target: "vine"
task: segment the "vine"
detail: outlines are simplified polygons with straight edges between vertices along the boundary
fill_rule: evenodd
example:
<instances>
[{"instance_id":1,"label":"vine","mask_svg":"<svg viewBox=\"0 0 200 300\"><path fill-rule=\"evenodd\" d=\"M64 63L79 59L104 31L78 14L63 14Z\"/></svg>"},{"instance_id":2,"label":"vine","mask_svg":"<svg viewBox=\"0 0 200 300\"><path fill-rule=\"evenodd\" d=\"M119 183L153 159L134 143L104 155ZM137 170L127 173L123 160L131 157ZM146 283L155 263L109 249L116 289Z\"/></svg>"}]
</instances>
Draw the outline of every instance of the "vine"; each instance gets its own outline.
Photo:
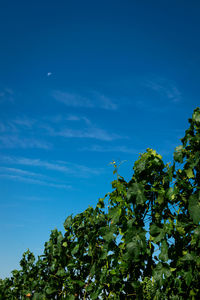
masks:
<instances>
[{"instance_id":1,"label":"vine","mask_svg":"<svg viewBox=\"0 0 200 300\"><path fill-rule=\"evenodd\" d=\"M117 164L113 162L115 175L117 173L117 179L112 182L113 191L99 200L95 208L89 207L83 212L74 216L70 216L64 221L65 235L55 229L51 233L49 241L45 243L43 254L36 259L30 251L25 252L20 263L21 269L13 271L11 277L0 281L0 299L6 300L23 299L86 299L152 299L156 300L165 299L200 299L200 188L200 109L196 108L190 121L190 125L181 141L182 145L175 149L173 165L164 164L161 156L151 149L147 149L134 164L132 178L128 183L118 173Z\"/></svg>"}]
</instances>

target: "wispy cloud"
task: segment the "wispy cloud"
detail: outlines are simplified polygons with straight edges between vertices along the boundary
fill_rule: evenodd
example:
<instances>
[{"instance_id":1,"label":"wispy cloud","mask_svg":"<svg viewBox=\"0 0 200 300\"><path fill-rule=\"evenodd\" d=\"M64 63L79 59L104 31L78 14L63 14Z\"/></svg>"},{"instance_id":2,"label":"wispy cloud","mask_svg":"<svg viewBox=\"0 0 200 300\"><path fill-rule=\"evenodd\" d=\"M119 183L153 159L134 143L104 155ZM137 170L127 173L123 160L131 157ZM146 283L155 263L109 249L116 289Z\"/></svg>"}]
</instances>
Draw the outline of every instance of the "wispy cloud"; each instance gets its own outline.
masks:
<instances>
[{"instance_id":1,"label":"wispy cloud","mask_svg":"<svg viewBox=\"0 0 200 300\"><path fill-rule=\"evenodd\" d=\"M15 124L11 121L7 120L7 122L3 122L3 119L0 124L0 132L5 133L13 134L14 133L18 133L19 131L16 125L17 124Z\"/></svg>"},{"instance_id":2,"label":"wispy cloud","mask_svg":"<svg viewBox=\"0 0 200 300\"><path fill-rule=\"evenodd\" d=\"M76 115L68 115L66 118L66 120L71 121L80 121L80 117Z\"/></svg>"},{"instance_id":3,"label":"wispy cloud","mask_svg":"<svg viewBox=\"0 0 200 300\"><path fill-rule=\"evenodd\" d=\"M28 128L31 128L37 121L34 119L25 117L24 115L23 117L19 117L15 118L12 122L17 125L20 126Z\"/></svg>"},{"instance_id":4,"label":"wispy cloud","mask_svg":"<svg viewBox=\"0 0 200 300\"><path fill-rule=\"evenodd\" d=\"M0 136L0 148L25 148L23 149L34 148L47 149L51 148L51 144L47 142L39 140L35 138L20 137L17 135L3 135L5 136Z\"/></svg>"},{"instance_id":5,"label":"wispy cloud","mask_svg":"<svg viewBox=\"0 0 200 300\"><path fill-rule=\"evenodd\" d=\"M118 109L118 105L110 98L104 94L97 92L93 92L93 96L95 100L97 106L99 104L100 107L107 110L116 110Z\"/></svg>"},{"instance_id":6,"label":"wispy cloud","mask_svg":"<svg viewBox=\"0 0 200 300\"><path fill-rule=\"evenodd\" d=\"M105 146L97 145L93 145L90 147L86 147L78 149L81 151L85 151L102 152L116 152L123 153L134 154L138 154L138 153L143 151L145 149L140 150L132 148L130 148L126 146Z\"/></svg>"},{"instance_id":7,"label":"wispy cloud","mask_svg":"<svg viewBox=\"0 0 200 300\"><path fill-rule=\"evenodd\" d=\"M50 116L47 121L40 120L30 119L26 117L17 117L13 120L7 120L7 122L1 122L0 125L0 149L14 149L18 148L25 149L42 149L47 150L52 148L53 137L58 138L90 139L105 141L109 142L114 140L127 138L118 134L110 132L104 129L96 127L86 116L77 115L73 114L70 114L66 116L60 115L56 116L52 121ZM74 121L80 128L81 129L69 128L74 126ZM41 139L38 138L38 133L44 137ZM83 122L79 124L78 122ZM48 141L51 139L51 142Z\"/></svg>"},{"instance_id":8,"label":"wispy cloud","mask_svg":"<svg viewBox=\"0 0 200 300\"><path fill-rule=\"evenodd\" d=\"M1 121L0 126L0 131L1 133L6 132L7 128L6 129L5 123L4 125Z\"/></svg>"},{"instance_id":9,"label":"wispy cloud","mask_svg":"<svg viewBox=\"0 0 200 300\"><path fill-rule=\"evenodd\" d=\"M71 163L63 161L58 161L56 162L62 165L67 166L70 171L73 175L83 177L87 177L93 175L99 175L103 173L105 171L101 168L94 168L88 167L84 165L81 164Z\"/></svg>"},{"instance_id":10,"label":"wispy cloud","mask_svg":"<svg viewBox=\"0 0 200 300\"><path fill-rule=\"evenodd\" d=\"M74 107L94 107L94 103L92 103L92 101L86 97L80 96L80 95L67 92L58 91L54 91L52 94L53 97L58 101L63 103L67 106Z\"/></svg>"},{"instance_id":11,"label":"wispy cloud","mask_svg":"<svg viewBox=\"0 0 200 300\"><path fill-rule=\"evenodd\" d=\"M59 131L54 131L56 130L51 129L51 135L64 137L67 138L82 138L95 139L105 141L110 141L123 138L126 138L119 135L113 133L109 133L105 130L99 128L91 127L92 128L87 128L79 130L74 129L70 129L66 128Z\"/></svg>"},{"instance_id":12,"label":"wispy cloud","mask_svg":"<svg viewBox=\"0 0 200 300\"><path fill-rule=\"evenodd\" d=\"M92 139L104 141L108 141L107 142L119 139L127 139L128 137L119 135L119 134L107 131L107 130L100 128L90 120L87 116L79 114L70 114L66 115L61 114L53 116L47 116L44 118L36 119L30 118L26 116L18 116L13 119L0 122L0 132L2 133L0 137L0 149L7 148L13 149L16 148L29 149L34 148L39 149L43 149L47 150L53 147L54 138L63 138L86 139ZM42 138L38 138L39 135Z\"/></svg>"},{"instance_id":13,"label":"wispy cloud","mask_svg":"<svg viewBox=\"0 0 200 300\"><path fill-rule=\"evenodd\" d=\"M47 123L48 121L48 124L51 123L54 125L57 124L62 124L62 125L67 122L77 122L82 121L88 125L90 125L93 123L87 117L83 115L73 114L64 115L60 114L56 114L58 115L45 116L43 119L46 123L42 122L36 122L38 123L37 125L43 128L50 126L50 125L47 125Z\"/></svg>"},{"instance_id":14,"label":"wispy cloud","mask_svg":"<svg viewBox=\"0 0 200 300\"><path fill-rule=\"evenodd\" d=\"M14 198L17 199L18 203L17 201L18 204L20 200L30 201L31 203L31 201L36 202L40 202L55 201L55 199L48 197L37 196L33 196L25 195L27 196L21 195Z\"/></svg>"},{"instance_id":15,"label":"wispy cloud","mask_svg":"<svg viewBox=\"0 0 200 300\"><path fill-rule=\"evenodd\" d=\"M105 141L112 141L118 139L126 139L129 137L118 135L120 134L112 133L108 132L108 131L98 127L90 121L87 117L83 116L73 115L69 115L64 119L67 121L72 121L74 122L83 121L85 124L80 125L80 129L69 128L69 126L66 127L67 123L62 121L64 120L60 118L59 117L60 121L58 125L54 126L51 124L44 124L40 126L46 131L48 135L56 137L71 138L83 138L100 140Z\"/></svg>"},{"instance_id":16,"label":"wispy cloud","mask_svg":"<svg viewBox=\"0 0 200 300\"><path fill-rule=\"evenodd\" d=\"M59 91L53 91L52 94L53 98L58 101L64 103L66 106L73 107L96 108L100 108L108 110L115 110L119 107L118 106L114 101L107 96L98 92L89 92L87 96L74 93Z\"/></svg>"},{"instance_id":17,"label":"wispy cloud","mask_svg":"<svg viewBox=\"0 0 200 300\"><path fill-rule=\"evenodd\" d=\"M172 101L173 102L177 102L181 101L182 97L181 93L176 85L173 81L166 79L158 77L156 77L149 80L147 80L144 82L144 86L152 90L160 95L163 99L166 98Z\"/></svg>"},{"instance_id":18,"label":"wispy cloud","mask_svg":"<svg viewBox=\"0 0 200 300\"><path fill-rule=\"evenodd\" d=\"M90 120L86 117L84 116L72 115L68 115L66 118L67 121L84 121L87 125L91 125L92 124Z\"/></svg>"},{"instance_id":19,"label":"wispy cloud","mask_svg":"<svg viewBox=\"0 0 200 300\"><path fill-rule=\"evenodd\" d=\"M12 102L14 101L14 97L12 96L14 96L14 92L10 89L8 88L6 88L1 91L0 92L0 103L5 102Z\"/></svg>"},{"instance_id":20,"label":"wispy cloud","mask_svg":"<svg viewBox=\"0 0 200 300\"><path fill-rule=\"evenodd\" d=\"M70 185L60 184L44 181L36 179L26 177L17 175L5 174L0 174L0 178L1 178L23 182L34 184L45 186L53 187L56 188L67 189L67 190L71 188L71 186Z\"/></svg>"},{"instance_id":21,"label":"wispy cloud","mask_svg":"<svg viewBox=\"0 0 200 300\"><path fill-rule=\"evenodd\" d=\"M98 175L102 173L104 171L101 169L94 169L80 164L70 163L72 162L56 161L47 161L39 159L32 159L24 157L1 156L0 159L3 163L22 166L26 166L39 168L47 170L50 170L63 173L64 174L77 177L88 177L94 175ZM18 175L25 175L26 172L28 173L26 175L31 175L31 173L34 175L31 176L35 177L37 173L32 173L33 172L16 169L11 168L3 167L5 171L5 168L8 170L6 171L12 171Z\"/></svg>"},{"instance_id":22,"label":"wispy cloud","mask_svg":"<svg viewBox=\"0 0 200 300\"><path fill-rule=\"evenodd\" d=\"M17 148L28 149L32 148L45 149L47 150L51 148L51 144L48 142L42 139L38 139L38 133L40 129L40 133L41 135L40 124L41 122L38 120L24 116L17 116L17 117L9 119L5 119L0 122L0 148Z\"/></svg>"},{"instance_id":23,"label":"wispy cloud","mask_svg":"<svg viewBox=\"0 0 200 300\"><path fill-rule=\"evenodd\" d=\"M20 169L16 168L4 167L0 167L0 172L17 174L18 175L33 177L41 178L42 176L42 178L46 177L46 176L36 173L25 170Z\"/></svg>"},{"instance_id":24,"label":"wispy cloud","mask_svg":"<svg viewBox=\"0 0 200 300\"><path fill-rule=\"evenodd\" d=\"M70 172L70 169L63 165L57 163L53 163L51 162L45 161L38 159L21 158L15 157L7 157L7 162L10 162L16 164L29 166L36 167L42 167L46 169L51 170L68 173Z\"/></svg>"},{"instance_id":25,"label":"wispy cloud","mask_svg":"<svg viewBox=\"0 0 200 300\"><path fill-rule=\"evenodd\" d=\"M0 178L17 181L46 186L58 188L61 188L68 189L72 187L69 185L58 183L56 181L53 177L50 177L42 174L38 172L37 173L19 168L7 167L0 167ZM14 161L13 157L11 160L8 156L7 158L7 162L12 162ZM4 162L6 161L5 159Z\"/></svg>"}]
</instances>

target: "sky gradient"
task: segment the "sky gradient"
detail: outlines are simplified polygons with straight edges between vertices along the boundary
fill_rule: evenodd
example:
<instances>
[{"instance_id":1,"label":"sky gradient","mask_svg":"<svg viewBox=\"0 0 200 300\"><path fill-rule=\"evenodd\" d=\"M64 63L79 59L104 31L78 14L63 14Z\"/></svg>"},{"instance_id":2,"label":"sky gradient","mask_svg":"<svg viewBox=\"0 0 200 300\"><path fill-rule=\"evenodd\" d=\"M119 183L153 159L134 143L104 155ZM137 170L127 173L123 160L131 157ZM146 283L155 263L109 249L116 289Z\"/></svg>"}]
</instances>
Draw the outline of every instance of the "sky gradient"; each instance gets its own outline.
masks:
<instances>
[{"instance_id":1,"label":"sky gradient","mask_svg":"<svg viewBox=\"0 0 200 300\"><path fill-rule=\"evenodd\" d=\"M28 248L37 255L42 254L44 242L48 240L50 231L55 228L62 230L64 220L68 215L80 212L90 205L95 206L97 200L111 190L111 182L113 178L111 161L125 161L120 168L120 172L127 180L131 178L133 163L146 148L152 148L162 155L165 162L172 161L172 154L188 126L188 119L199 104L200 52L200 1L146 1L107 1L52 1L12 1L2 1L0 12L0 35L1 39L0 56L0 234L1 241L0 254L0 277L9 276L12 269L19 268L19 261L23 253Z\"/></svg>"}]
</instances>

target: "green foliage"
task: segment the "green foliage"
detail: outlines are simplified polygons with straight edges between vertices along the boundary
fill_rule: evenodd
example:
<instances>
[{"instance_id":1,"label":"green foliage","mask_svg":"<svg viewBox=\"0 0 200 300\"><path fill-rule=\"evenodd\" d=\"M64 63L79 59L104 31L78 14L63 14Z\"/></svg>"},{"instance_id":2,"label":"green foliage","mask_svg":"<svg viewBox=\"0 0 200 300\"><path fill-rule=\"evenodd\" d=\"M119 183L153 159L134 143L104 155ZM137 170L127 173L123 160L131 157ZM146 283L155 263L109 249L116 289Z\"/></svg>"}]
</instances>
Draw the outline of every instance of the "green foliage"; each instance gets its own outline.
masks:
<instances>
[{"instance_id":1,"label":"green foliage","mask_svg":"<svg viewBox=\"0 0 200 300\"><path fill-rule=\"evenodd\" d=\"M70 216L64 221L65 235L55 229L51 233L49 241L45 243L44 252L37 260L29 250L24 253L20 263L21 269L13 271L11 277L0 281L0 299L39 299L69 299L152 299L156 300L169 299L200 299L200 290L199 286L200 278L200 109L196 108L190 121L190 126L182 140L182 145L176 148L173 165L164 164L161 156L151 149L140 155L133 168L134 172L131 179L128 183L118 174L117 165L113 162L114 172L118 178L112 182L113 191L99 200L95 208L90 207L83 212L74 216Z\"/></svg>"},{"instance_id":2,"label":"green foliage","mask_svg":"<svg viewBox=\"0 0 200 300\"><path fill-rule=\"evenodd\" d=\"M143 289L143 299L148 300L152 300L154 298L155 292L154 283L152 279L147 277L145 277L142 283Z\"/></svg>"}]
</instances>

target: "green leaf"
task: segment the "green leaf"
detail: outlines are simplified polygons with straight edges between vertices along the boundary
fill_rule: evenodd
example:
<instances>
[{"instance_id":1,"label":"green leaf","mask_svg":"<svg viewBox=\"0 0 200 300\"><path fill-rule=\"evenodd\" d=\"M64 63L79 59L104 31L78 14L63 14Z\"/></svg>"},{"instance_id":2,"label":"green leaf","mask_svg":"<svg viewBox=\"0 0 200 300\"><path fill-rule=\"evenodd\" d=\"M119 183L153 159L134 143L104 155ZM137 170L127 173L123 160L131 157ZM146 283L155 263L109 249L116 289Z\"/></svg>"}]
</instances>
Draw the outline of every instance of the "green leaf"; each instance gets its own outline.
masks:
<instances>
[{"instance_id":1,"label":"green leaf","mask_svg":"<svg viewBox=\"0 0 200 300\"><path fill-rule=\"evenodd\" d=\"M195 121L196 122L200 122L200 111L198 111L196 110L193 114L192 118L194 122Z\"/></svg>"},{"instance_id":2,"label":"green leaf","mask_svg":"<svg viewBox=\"0 0 200 300\"><path fill-rule=\"evenodd\" d=\"M157 203L162 204L164 201L164 193L159 193L156 201Z\"/></svg>"},{"instance_id":3,"label":"green leaf","mask_svg":"<svg viewBox=\"0 0 200 300\"><path fill-rule=\"evenodd\" d=\"M185 171L187 176L190 180L190 178L194 178L193 170L191 168L186 170Z\"/></svg>"},{"instance_id":4,"label":"green leaf","mask_svg":"<svg viewBox=\"0 0 200 300\"><path fill-rule=\"evenodd\" d=\"M95 273L95 266L96 268L95 264L96 263L94 263L91 268L90 270L90 274L92 277Z\"/></svg>"},{"instance_id":5,"label":"green leaf","mask_svg":"<svg viewBox=\"0 0 200 300\"><path fill-rule=\"evenodd\" d=\"M153 223L150 227L150 234L152 237L152 239L154 243L158 243L164 239L165 235L165 230L158 226L154 224Z\"/></svg>"},{"instance_id":6,"label":"green leaf","mask_svg":"<svg viewBox=\"0 0 200 300\"><path fill-rule=\"evenodd\" d=\"M160 232L161 230L162 229L155 224L152 224L150 227L150 233L152 237L153 235L153 237L158 235Z\"/></svg>"},{"instance_id":7,"label":"green leaf","mask_svg":"<svg viewBox=\"0 0 200 300\"><path fill-rule=\"evenodd\" d=\"M67 242L63 242L62 246L63 244L63 247L67 247Z\"/></svg>"},{"instance_id":8,"label":"green leaf","mask_svg":"<svg viewBox=\"0 0 200 300\"><path fill-rule=\"evenodd\" d=\"M189 253L185 252L187 253L181 258L181 261L194 261L195 259L195 255L190 253Z\"/></svg>"},{"instance_id":9,"label":"green leaf","mask_svg":"<svg viewBox=\"0 0 200 300\"><path fill-rule=\"evenodd\" d=\"M108 251L105 249L103 249L99 259L102 260L106 259L106 258L108 255Z\"/></svg>"},{"instance_id":10,"label":"green leaf","mask_svg":"<svg viewBox=\"0 0 200 300\"><path fill-rule=\"evenodd\" d=\"M65 270L63 269L59 269L56 274L57 276L64 277L66 274Z\"/></svg>"},{"instance_id":11,"label":"green leaf","mask_svg":"<svg viewBox=\"0 0 200 300\"><path fill-rule=\"evenodd\" d=\"M181 145L177 147L176 148L174 154L174 160L180 163L184 162L183 161L183 154L182 149L183 151L183 146Z\"/></svg>"},{"instance_id":12,"label":"green leaf","mask_svg":"<svg viewBox=\"0 0 200 300\"><path fill-rule=\"evenodd\" d=\"M167 196L169 200L174 200L175 196L174 195L175 193L174 188L170 187L167 192Z\"/></svg>"},{"instance_id":13,"label":"green leaf","mask_svg":"<svg viewBox=\"0 0 200 300\"><path fill-rule=\"evenodd\" d=\"M198 194L197 194L190 196L189 201L189 211L190 215L193 220L193 221L195 224L199 224L200 220L200 193Z\"/></svg>"},{"instance_id":14,"label":"green leaf","mask_svg":"<svg viewBox=\"0 0 200 300\"><path fill-rule=\"evenodd\" d=\"M47 287L46 292L49 296L50 295L56 292L56 289L51 287Z\"/></svg>"},{"instance_id":15,"label":"green leaf","mask_svg":"<svg viewBox=\"0 0 200 300\"><path fill-rule=\"evenodd\" d=\"M121 213L121 208L119 207L113 207L115 208L111 208L109 211L108 216L112 219L112 223L116 224L117 222L118 224Z\"/></svg>"},{"instance_id":16,"label":"green leaf","mask_svg":"<svg viewBox=\"0 0 200 300\"><path fill-rule=\"evenodd\" d=\"M140 249L139 244L136 239L135 240L128 243L127 246L127 254L126 252L127 257L132 259L138 261L138 258L140 253Z\"/></svg>"},{"instance_id":17,"label":"green leaf","mask_svg":"<svg viewBox=\"0 0 200 300\"><path fill-rule=\"evenodd\" d=\"M153 278L158 282L160 287L162 286L164 280L166 280L170 277L172 273L171 272L169 266L167 266L167 265L160 262L156 265L156 266L153 271ZM165 279L163 277L164 274Z\"/></svg>"},{"instance_id":18,"label":"green leaf","mask_svg":"<svg viewBox=\"0 0 200 300\"><path fill-rule=\"evenodd\" d=\"M66 299L69 300L75 300L75 296L73 295L67 295Z\"/></svg>"},{"instance_id":19,"label":"green leaf","mask_svg":"<svg viewBox=\"0 0 200 300\"><path fill-rule=\"evenodd\" d=\"M128 253L129 252L134 252L134 251L136 247L135 242L131 242L127 244Z\"/></svg>"},{"instance_id":20,"label":"green leaf","mask_svg":"<svg viewBox=\"0 0 200 300\"><path fill-rule=\"evenodd\" d=\"M189 272L186 272L185 271L184 276L187 286L190 286L191 282L192 282L193 276L191 269Z\"/></svg>"},{"instance_id":21,"label":"green leaf","mask_svg":"<svg viewBox=\"0 0 200 300\"><path fill-rule=\"evenodd\" d=\"M168 260L168 245L166 241L164 240L162 243L161 248L161 252L159 256L159 257L162 261L167 262Z\"/></svg>"},{"instance_id":22,"label":"green leaf","mask_svg":"<svg viewBox=\"0 0 200 300\"><path fill-rule=\"evenodd\" d=\"M34 293L33 300L45 300L46 298L44 294L38 293Z\"/></svg>"},{"instance_id":23,"label":"green leaf","mask_svg":"<svg viewBox=\"0 0 200 300\"><path fill-rule=\"evenodd\" d=\"M77 244L73 249L71 253L73 255L74 255L78 252L79 248L79 244Z\"/></svg>"},{"instance_id":24,"label":"green leaf","mask_svg":"<svg viewBox=\"0 0 200 300\"><path fill-rule=\"evenodd\" d=\"M113 236L113 232L109 232L107 233L102 237L106 240L105 241L109 242L113 240L115 237Z\"/></svg>"},{"instance_id":25,"label":"green leaf","mask_svg":"<svg viewBox=\"0 0 200 300\"><path fill-rule=\"evenodd\" d=\"M176 229L179 234L184 236L185 234L185 229L183 227L179 226L177 226Z\"/></svg>"},{"instance_id":26,"label":"green leaf","mask_svg":"<svg viewBox=\"0 0 200 300\"><path fill-rule=\"evenodd\" d=\"M142 184L137 183L133 183L129 188L127 192L127 197L128 201L130 201L133 199L131 198L136 199L136 203L139 204L144 204L146 201L146 197L144 195L144 188Z\"/></svg>"},{"instance_id":27,"label":"green leaf","mask_svg":"<svg viewBox=\"0 0 200 300\"><path fill-rule=\"evenodd\" d=\"M100 293L100 289L101 291L100 287L99 289L91 294L91 299L99 299L99 297L98 297Z\"/></svg>"},{"instance_id":28,"label":"green leaf","mask_svg":"<svg viewBox=\"0 0 200 300\"><path fill-rule=\"evenodd\" d=\"M104 203L104 198L99 198L99 200L97 204L97 207L101 209L104 208L105 204Z\"/></svg>"},{"instance_id":29,"label":"green leaf","mask_svg":"<svg viewBox=\"0 0 200 300\"><path fill-rule=\"evenodd\" d=\"M73 221L72 216L68 216L64 223L64 227L65 229L70 227L72 224L72 219Z\"/></svg>"},{"instance_id":30,"label":"green leaf","mask_svg":"<svg viewBox=\"0 0 200 300\"><path fill-rule=\"evenodd\" d=\"M74 282L81 287L83 287L85 285L85 281L77 280Z\"/></svg>"}]
</instances>

